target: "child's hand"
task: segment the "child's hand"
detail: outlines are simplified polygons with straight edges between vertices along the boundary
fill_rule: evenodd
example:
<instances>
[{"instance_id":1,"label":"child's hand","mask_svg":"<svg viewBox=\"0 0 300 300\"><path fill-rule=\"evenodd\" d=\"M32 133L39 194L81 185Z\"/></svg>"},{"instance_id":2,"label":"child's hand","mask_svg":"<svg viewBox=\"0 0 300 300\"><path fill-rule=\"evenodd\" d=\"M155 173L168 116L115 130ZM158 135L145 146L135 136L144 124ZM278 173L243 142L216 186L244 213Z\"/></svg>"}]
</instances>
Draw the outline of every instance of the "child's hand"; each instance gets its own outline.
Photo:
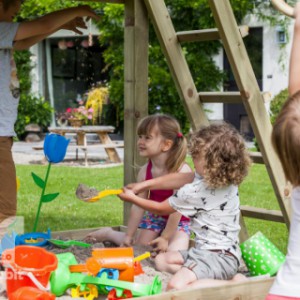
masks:
<instances>
[{"instance_id":1,"label":"child's hand","mask_svg":"<svg viewBox=\"0 0 300 300\"><path fill-rule=\"evenodd\" d=\"M139 182L137 183L132 183L127 185L126 188L132 190L134 194L138 194L146 190L145 185L144 187L144 182Z\"/></svg>"},{"instance_id":2,"label":"child's hand","mask_svg":"<svg viewBox=\"0 0 300 300\"><path fill-rule=\"evenodd\" d=\"M118 195L118 196L121 200L129 202L133 202L133 198L136 196L133 191L125 187L123 189L123 193L119 194Z\"/></svg>"},{"instance_id":3,"label":"child's hand","mask_svg":"<svg viewBox=\"0 0 300 300\"><path fill-rule=\"evenodd\" d=\"M78 12L78 16L81 17L87 17L87 21L91 18L97 21L101 20L100 19L100 17L92 10L90 6L86 5L82 5L77 7L76 8Z\"/></svg>"},{"instance_id":4,"label":"child's hand","mask_svg":"<svg viewBox=\"0 0 300 300\"><path fill-rule=\"evenodd\" d=\"M168 247L168 240L167 240L163 237L159 237L151 241L149 244L150 245L153 247L153 251L157 253L163 253L167 251Z\"/></svg>"},{"instance_id":5,"label":"child's hand","mask_svg":"<svg viewBox=\"0 0 300 300\"><path fill-rule=\"evenodd\" d=\"M73 31L78 34L82 34L82 30L81 32L78 28L87 29L87 27L85 23L83 18L81 17L76 17L76 18L69 22L65 24L60 28L68 30Z\"/></svg>"},{"instance_id":6,"label":"child's hand","mask_svg":"<svg viewBox=\"0 0 300 300\"><path fill-rule=\"evenodd\" d=\"M125 237L121 245L123 247L131 247L133 245L134 241L132 237L127 235L125 235Z\"/></svg>"}]
</instances>

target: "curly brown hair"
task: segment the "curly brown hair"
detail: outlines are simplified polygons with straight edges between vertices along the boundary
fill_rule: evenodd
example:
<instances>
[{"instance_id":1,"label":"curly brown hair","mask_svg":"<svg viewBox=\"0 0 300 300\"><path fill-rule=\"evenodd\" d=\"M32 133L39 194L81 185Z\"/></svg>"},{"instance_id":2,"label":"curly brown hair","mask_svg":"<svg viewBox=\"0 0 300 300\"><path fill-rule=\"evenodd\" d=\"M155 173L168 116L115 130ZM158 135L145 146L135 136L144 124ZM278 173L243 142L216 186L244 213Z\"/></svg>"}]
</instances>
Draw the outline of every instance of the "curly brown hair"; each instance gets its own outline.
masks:
<instances>
[{"instance_id":1,"label":"curly brown hair","mask_svg":"<svg viewBox=\"0 0 300 300\"><path fill-rule=\"evenodd\" d=\"M220 124L213 124L203 128L193 134L190 139L189 148L191 156L195 159L203 158L204 162L203 168L204 172L203 176L204 180L209 187L215 188L219 188L227 186L231 184L239 185L247 175L251 164L251 160L243 138L234 127L226 123Z\"/></svg>"}]
</instances>

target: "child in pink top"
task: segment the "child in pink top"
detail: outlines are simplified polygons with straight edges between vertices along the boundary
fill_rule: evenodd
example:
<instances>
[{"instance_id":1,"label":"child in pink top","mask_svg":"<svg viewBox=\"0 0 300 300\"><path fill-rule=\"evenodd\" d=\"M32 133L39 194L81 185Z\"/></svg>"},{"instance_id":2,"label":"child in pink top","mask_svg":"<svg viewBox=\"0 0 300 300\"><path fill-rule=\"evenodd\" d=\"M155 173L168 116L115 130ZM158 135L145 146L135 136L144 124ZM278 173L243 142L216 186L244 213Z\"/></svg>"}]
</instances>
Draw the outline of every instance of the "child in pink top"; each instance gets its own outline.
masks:
<instances>
[{"instance_id":1,"label":"child in pink top","mask_svg":"<svg viewBox=\"0 0 300 300\"><path fill-rule=\"evenodd\" d=\"M148 158L148 161L140 170L138 174L138 182L162 176L167 174L176 172L183 173L190 172L191 168L185 163L185 159L187 151L187 145L186 140L180 131L180 127L177 121L173 117L166 115L151 115L141 120L137 128L138 139L137 144L140 157ZM121 246L131 246L135 244L146 245L152 245L154 254L171 250L184 250L188 248L190 235L189 226L190 222L188 218L184 217L179 213L175 213L170 216L158 216L142 209L132 204L131 211L126 233L115 231L111 228L103 228L89 234L86 238L87 241L109 241ZM173 194L175 190L155 190L142 192L140 196L146 198L150 201L162 202ZM140 229L137 235L138 228Z\"/></svg>"}]
</instances>

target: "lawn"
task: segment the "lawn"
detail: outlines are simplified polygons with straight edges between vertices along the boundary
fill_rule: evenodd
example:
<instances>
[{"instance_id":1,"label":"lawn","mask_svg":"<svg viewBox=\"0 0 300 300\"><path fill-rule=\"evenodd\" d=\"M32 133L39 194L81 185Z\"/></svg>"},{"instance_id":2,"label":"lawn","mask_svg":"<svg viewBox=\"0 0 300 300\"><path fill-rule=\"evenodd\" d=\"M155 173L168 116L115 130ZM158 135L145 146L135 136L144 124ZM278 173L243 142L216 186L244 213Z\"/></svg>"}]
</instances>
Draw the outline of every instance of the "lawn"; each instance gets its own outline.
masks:
<instances>
[{"instance_id":1,"label":"lawn","mask_svg":"<svg viewBox=\"0 0 300 300\"><path fill-rule=\"evenodd\" d=\"M51 170L48 182L46 193L53 193L58 192L61 194L52 202L43 204L37 230L44 231L49 228L53 231L77 229L106 226L113 226L122 224L123 214L123 203L115 196L106 197L95 203L86 203L76 198L75 193L77 187L80 182L89 186L95 187L99 190L108 189L116 189L123 186L123 167L103 168L85 168L67 167L54 165ZM41 191L34 183L31 174L32 171L42 178L44 178L46 171L46 166L31 165L27 166L23 165L17 165L17 176L19 177L21 185L18 193L18 215L25 217L25 229L27 233L32 231ZM265 166L261 165L253 165L249 175L240 188L240 197L242 205L248 205L270 209L278 209L278 205ZM246 219L247 228L250 235L260 231L266 235L281 251L286 252L287 238L287 230L285 224L263 221L252 219Z\"/></svg>"}]
</instances>

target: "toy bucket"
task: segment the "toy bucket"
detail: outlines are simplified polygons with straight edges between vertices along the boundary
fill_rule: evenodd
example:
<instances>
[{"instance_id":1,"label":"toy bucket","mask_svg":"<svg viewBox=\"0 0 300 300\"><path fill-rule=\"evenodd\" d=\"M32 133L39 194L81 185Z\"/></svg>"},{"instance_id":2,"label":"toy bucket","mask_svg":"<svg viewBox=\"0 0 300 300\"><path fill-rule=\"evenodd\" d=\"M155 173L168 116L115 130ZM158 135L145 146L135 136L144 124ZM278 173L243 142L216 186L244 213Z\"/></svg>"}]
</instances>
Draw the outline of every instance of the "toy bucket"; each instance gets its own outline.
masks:
<instances>
[{"instance_id":1,"label":"toy bucket","mask_svg":"<svg viewBox=\"0 0 300 300\"><path fill-rule=\"evenodd\" d=\"M101 268L107 268L118 269L120 273L119 276L119 280L124 281L129 281L133 282L134 278L134 255L132 247L119 248L99 248L92 250L92 257L97 260ZM87 260L87 264L91 261ZM93 259L91 259L92 264Z\"/></svg>"},{"instance_id":2,"label":"toy bucket","mask_svg":"<svg viewBox=\"0 0 300 300\"><path fill-rule=\"evenodd\" d=\"M281 251L264 236L261 232L257 232L257 233L240 245L242 256L247 267L249 271L252 276L264 275L268 274L271 276L275 275L285 260L285 257Z\"/></svg>"},{"instance_id":3,"label":"toy bucket","mask_svg":"<svg viewBox=\"0 0 300 300\"><path fill-rule=\"evenodd\" d=\"M57 267L57 259L55 255L39 247L31 246L17 246L13 249L7 249L2 254L2 262L6 269L6 274L7 292L9 299L11 294L20 288L25 286L34 287L45 291L49 289L48 286L49 278L51 274Z\"/></svg>"}]
</instances>

